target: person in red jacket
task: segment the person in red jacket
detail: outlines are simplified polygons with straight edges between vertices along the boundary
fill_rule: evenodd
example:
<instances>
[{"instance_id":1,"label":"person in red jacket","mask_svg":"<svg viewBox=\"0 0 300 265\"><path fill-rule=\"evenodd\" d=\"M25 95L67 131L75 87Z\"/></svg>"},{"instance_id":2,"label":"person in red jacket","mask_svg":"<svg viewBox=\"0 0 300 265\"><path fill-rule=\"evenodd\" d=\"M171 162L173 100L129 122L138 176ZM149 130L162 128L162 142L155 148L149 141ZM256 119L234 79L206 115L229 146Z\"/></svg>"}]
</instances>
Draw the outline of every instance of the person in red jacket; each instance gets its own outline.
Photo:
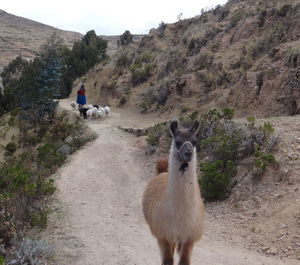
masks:
<instances>
[{"instance_id":1,"label":"person in red jacket","mask_svg":"<svg viewBox=\"0 0 300 265\"><path fill-rule=\"evenodd\" d=\"M79 108L80 108L84 107L82 106L86 104L86 98L85 94L86 90L85 91L85 86L82 84L80 88L77 92L77 101L75 101L79 104Z\"/></svg>"}]
</instances>

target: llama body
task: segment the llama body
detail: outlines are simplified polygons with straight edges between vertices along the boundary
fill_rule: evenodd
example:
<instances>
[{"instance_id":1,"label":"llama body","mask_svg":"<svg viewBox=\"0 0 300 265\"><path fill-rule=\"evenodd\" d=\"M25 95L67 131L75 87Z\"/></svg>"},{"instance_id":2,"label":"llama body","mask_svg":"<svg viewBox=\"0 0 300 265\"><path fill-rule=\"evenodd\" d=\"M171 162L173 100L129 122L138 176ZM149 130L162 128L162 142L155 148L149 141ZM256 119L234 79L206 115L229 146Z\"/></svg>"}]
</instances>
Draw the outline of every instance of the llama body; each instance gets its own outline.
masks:
<instances>
[{"instance_id":1,"label":"llama body","mask_svg":"<svg viewBox=\"0 0 300 265\"><path fill-rule=\"evenodd\" d=\"M160 247L163 265L173 265L173 260L174 250L176 245L181 247L179 265L189 265L194 242L200 240L203 231L204 209L200 193L199 186L197 179L196 168L196 151L194 146L193 154L186 170L179 170L184 162L181 158L173 135L173 141L170 152L168 164L168 172L160 174L150 180L144 194L143 203L143 207L144 215L152 233L157 239Z\"/></svg>"}]
</instances>

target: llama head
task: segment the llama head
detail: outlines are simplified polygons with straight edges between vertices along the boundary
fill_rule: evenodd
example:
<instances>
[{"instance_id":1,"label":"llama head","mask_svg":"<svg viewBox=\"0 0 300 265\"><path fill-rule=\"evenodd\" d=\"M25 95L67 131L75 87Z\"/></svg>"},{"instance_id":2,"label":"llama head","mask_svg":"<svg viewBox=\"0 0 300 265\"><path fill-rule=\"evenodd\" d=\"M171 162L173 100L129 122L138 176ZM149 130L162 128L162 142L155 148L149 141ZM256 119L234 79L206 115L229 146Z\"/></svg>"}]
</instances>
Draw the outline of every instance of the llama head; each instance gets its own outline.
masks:
<instances>
[{"instance_id":1,"label":"llama head","mask_svg":"<svg viewBox=\"0 0 300 265\"><path fill-rule=\"evenodd\" d=\"M172 121L170 125L170 129L172 134L173 141L172 142L172 149L178 161L181 161L182 163L186 163L190 162L195 154L196 150L196 145L197 141L196 134L198 130L199 126L199 122L195 121L193 125L189 128L181 129L178 128L178 121Z\"/></svg>"}]
</instances>

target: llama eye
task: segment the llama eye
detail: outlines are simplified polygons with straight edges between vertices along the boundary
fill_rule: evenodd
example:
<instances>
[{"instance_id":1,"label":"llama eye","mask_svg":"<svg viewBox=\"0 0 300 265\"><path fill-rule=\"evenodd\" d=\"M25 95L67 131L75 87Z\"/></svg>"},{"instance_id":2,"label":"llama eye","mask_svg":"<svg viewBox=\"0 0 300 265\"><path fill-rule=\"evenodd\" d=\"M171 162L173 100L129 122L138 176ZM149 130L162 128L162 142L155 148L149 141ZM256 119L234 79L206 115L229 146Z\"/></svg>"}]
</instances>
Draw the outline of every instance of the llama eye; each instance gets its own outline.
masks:
<instances>
[{"instance_id":1,"label":"llama eye","mask_svg":"<svg viewBox=\"0 0 300 265\"><path fill-rule=\"evenodd\" d=\"M175 142L177 148L179 149L181 147L182 143L180 142Z\"/></svg>"}]
</instances>

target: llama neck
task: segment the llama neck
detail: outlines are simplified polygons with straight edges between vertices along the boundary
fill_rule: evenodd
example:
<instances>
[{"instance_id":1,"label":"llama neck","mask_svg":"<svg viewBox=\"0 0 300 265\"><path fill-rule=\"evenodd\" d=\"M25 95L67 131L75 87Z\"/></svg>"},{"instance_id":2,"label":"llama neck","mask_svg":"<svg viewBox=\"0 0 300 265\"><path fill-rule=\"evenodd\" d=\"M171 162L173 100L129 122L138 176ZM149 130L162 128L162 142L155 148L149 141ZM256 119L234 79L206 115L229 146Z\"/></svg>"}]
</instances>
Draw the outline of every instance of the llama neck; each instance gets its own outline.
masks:
<instances>
[{"instance_id":1,"label":"llama neck","mask_svg":"<svg viewBox=\"0 0 300 265\"><path fill-rule=\"evenodd\" d=\"M179 169L183 162L178 160L178 157L175 150L172 144L169 158L168 179L167 194L170 201L176 205L189 204L193 202L198 199L200 193L199 186L197 179L196 168L196 162L197 164L196 158L195 151L192 159L189 163L188 168L183 172L179 170Z\"/></svg>"}]
</instances>

